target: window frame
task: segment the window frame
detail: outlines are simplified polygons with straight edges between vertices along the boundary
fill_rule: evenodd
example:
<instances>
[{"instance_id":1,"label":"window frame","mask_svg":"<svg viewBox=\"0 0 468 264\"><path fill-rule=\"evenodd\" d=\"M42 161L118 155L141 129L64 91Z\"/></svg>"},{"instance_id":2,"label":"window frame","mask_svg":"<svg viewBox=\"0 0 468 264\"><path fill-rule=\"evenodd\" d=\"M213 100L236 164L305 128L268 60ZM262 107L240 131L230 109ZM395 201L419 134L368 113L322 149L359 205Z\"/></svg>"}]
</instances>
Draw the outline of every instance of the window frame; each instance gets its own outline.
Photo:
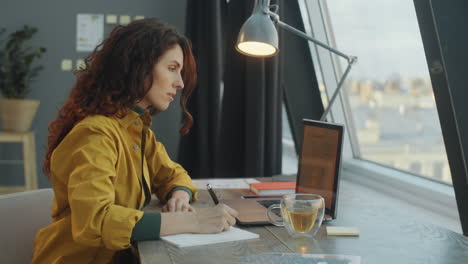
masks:
<instances>
[{"instance_id":1,"label":"window frame","mask_svg":"<svg viewBox=\"0 0 468 264\"><path fill-rule=\"evenodd\" d=\"M346 89L342 89L327 118L331 122L344 124L346 129L343 151L342 174L347 179L366 186L377 191L386 193L448 217L452 220L459 221L459 218L453 186L437 182L403 171L365 160L360 157L360 150L355 131L351 108L347 98ZM336 45L330 25L330 19L328 15L326 0L298 0L306 33L323 42L335 47ZM334 91L339 78L343 72L338 62L340 58L321 48L317 48L315 44L308 42L314 63L317 76L321 76L329 97Z\"/></svg>"},{"instance_id":2,"label":"window frame","mask_svg":"<svg viewBox=\"0 0 468 264\"><path fill-rule=\"evenodd\" d=\"M332 46L336 46L328 24L323 19L326 8L326 1L322 1L318 0L314 1L298 0L299 6L301 14L307 13L307 17L302 14L302 19L304 24L305 32L322 42ZM355 128L352 120L352 116L349 105L346 98L346 90L342 89L339 94L337 99L333 105L328 116L326 117L328 121L338 123L344 124L346 129L345 138L343 148L343 160L351 159L360 156L359 146L355 134L350 131ZM319 68L319 72L316 74L322 81L326 87L325 92L328 100L335 91L339 78L344 73L338 62L341 58L324 49L317 46L309 41L308 43L315 67ZM328 106L328 102L323 102L325 108Z\"/></svg>"}]
</instances>

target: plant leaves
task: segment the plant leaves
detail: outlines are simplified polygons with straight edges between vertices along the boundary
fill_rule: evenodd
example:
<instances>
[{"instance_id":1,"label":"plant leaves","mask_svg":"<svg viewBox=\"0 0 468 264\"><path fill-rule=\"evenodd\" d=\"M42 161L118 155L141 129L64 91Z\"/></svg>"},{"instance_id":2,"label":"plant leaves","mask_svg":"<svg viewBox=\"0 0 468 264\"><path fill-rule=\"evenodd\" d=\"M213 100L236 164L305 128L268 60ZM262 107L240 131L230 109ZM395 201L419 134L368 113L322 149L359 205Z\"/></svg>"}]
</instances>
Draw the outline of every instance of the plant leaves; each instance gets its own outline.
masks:
<instances>
[{"instance_id":1,"label":"plant leaves","mask_svg":"<svg viewBox=\"0 0 468 264\"><path fill-rule=\"evenodd\" d=\"M38 74L43 68L43 66L38 66L32 67L33 62L38 58L47 50L43 47L35 48L28 46L24 46L26 42L32 38L34 34L38 31L37 28L24 25L22 29L16 31L10 34L6 40L0 38L0 90L5 98L25 98L30 91L29 84ZM0 37L3 37L6 30L4 28L0 28Z\"/></svg>"}]
</instances>

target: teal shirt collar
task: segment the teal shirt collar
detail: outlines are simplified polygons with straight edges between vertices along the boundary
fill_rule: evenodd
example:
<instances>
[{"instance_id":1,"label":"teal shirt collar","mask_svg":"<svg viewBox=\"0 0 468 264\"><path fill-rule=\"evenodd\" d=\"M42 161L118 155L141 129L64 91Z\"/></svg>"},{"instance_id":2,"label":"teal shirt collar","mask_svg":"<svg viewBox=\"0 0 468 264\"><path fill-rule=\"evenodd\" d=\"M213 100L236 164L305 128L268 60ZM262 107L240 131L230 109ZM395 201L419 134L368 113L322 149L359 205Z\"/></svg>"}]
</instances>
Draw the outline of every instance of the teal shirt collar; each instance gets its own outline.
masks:
<instances>
[{"instance_id":1,"label":"teal shirt collar","mask_svg":"<svg viewBox=\"0 0 468 264\"><path fill-rule=\"evenodd\" d=\"M137 113L141 116L147 112L149 110L139 107L141 106L135 105L132 106L128 108L132 109L131 110Z\"/></svg>"}]
</instances>

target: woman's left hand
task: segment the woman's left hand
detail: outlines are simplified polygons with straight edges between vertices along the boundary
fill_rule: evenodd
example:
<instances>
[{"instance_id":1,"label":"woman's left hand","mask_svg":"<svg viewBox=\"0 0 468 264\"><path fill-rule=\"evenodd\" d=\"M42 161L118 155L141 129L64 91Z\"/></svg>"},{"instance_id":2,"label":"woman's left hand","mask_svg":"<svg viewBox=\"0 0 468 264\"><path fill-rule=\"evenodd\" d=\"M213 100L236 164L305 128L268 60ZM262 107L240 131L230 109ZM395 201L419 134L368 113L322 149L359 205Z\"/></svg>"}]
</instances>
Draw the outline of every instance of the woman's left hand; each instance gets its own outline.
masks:
<instances>
[{"instance_id":1,"label":"woman's left hand","mask_svg":"<svg viewBox=\"0 0 468 264\"><path fill-rule=\"evenodd\" d=\"M162 212L193 212L194 210L189 203L190 199L189 195L186 191L180 190L176 190L172 195L172 196L168 201L162 208Z\"/></svg>"}]
</instances>

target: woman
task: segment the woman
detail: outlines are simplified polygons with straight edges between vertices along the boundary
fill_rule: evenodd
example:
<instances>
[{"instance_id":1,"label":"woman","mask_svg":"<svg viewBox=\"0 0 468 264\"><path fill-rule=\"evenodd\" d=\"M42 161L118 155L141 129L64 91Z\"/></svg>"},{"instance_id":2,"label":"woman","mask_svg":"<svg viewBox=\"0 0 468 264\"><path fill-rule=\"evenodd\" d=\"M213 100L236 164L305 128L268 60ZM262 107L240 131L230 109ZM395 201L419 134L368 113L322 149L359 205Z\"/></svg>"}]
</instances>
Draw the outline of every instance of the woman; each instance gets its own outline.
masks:
<instances>
[{"instance_id":1,"label":"woman","mask_svg":"<svg viewBox=\"0 0 468 264\"><path fill-rule=\"evenodd\" d=\"M161 236L180 233L214 233L226 230L235 223L236 211L224 205L194 210L189 203L197 198L197 190L184 168L170 160L163 145L157 141L150 128L151 116L167 109L177 92L181 92L181 106L186 117L179 133L186 134L193 123L185 105L196 80L196 68L189 41L173 29L162 24L155 19L145 19L136 21L126 26L117 26L108 37L86 60L86 67L77 73L77 80L66 103L59 111L59 115L49 126L48 150L44 164L44 170L51 180L55 194L52 211L53 223L38 232L35 242L33 263L100 263L119 262L126 263L136 255L132 243L136 241L157 239ZM155 193L164 204L162 213L141 211L151 198L151 193Z\"/></svg>"}]
</instances>

